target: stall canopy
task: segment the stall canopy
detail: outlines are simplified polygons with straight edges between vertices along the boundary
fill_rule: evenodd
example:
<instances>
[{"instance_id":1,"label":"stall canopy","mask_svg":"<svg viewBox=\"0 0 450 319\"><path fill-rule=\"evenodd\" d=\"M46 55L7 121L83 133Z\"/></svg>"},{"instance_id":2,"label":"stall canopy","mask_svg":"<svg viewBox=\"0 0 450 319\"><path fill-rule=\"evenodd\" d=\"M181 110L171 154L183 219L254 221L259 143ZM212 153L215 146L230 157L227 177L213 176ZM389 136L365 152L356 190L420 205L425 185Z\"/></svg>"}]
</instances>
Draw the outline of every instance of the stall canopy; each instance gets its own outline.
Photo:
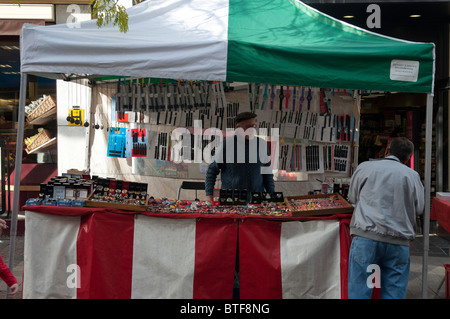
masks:
<instances>
[{"instance_id":1,"label":"stall canopy","mask_svg":"<svg viewBox=\"0 0 450 319\"><path fill-rule=\"evenodd\" d=\"M323 14L297 0L265 0L261 1L237 0L150 0L128 9L129 29L128 33L121 33L117 27L109 26L98 28L95 20L42 27L27 24L23 29L21 47L22 72L37 73L106 75L180 79L231 81L358 89L429 93L433 91L434 44L410 42L379 35L350 25Z\"/></svg>"},{"instance_id":2,"label":"stall canopy","mask_svg":"<svg viewBox=\"0 0 450 319\"><path fill-rule=\"evenodd\" d=\"M24 25L21 36L21 90L20 94L16 154L15 189L20 188L20 169L23 147L24 111L26 96L27 75L31 74L53 78L69 78L73 75L90 77L117 76L195 80L229 81L369 90L427 93L425 177L426 207L424 222L424 251L423 296L426 296L429 215L430 211L432 104L435 58L435 44L405 41L384 36L355 27L326 15L296 0L149 0L128 9L129 21L129 32L122 33L113 25L98 28L95 20L77 23L47 26ZM18 210L19 192L14 192L11 235L15 236ZM14 239L10 251L10 261L14 259Z\"/></svg>"}]
</instances>

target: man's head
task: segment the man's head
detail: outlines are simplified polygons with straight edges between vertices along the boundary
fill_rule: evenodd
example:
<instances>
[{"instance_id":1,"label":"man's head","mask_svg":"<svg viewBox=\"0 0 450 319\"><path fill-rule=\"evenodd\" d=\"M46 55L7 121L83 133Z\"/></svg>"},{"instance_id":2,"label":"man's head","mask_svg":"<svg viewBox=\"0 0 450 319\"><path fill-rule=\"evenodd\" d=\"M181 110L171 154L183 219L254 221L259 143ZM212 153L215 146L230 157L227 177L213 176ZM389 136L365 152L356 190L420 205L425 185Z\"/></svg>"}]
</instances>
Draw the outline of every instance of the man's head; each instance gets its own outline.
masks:
<instances>
[{"instance_id":1,"label":"man's head","mask_svg":"<svg viewBox=\"0 0 450 319\"><path fill-rule=\"evenodd\" d=\"M389 155L393 155L397 157L402 163L407 163L409 160L414 150L414 144L408 139L404 137L398 137L391 141L389 148Z\"/></svg>"},{"instance_id":2,"label":"man's head","mask_svg":"<svg viewBox=\"0 0 450 319\"><path fill-rule=\"evenodd\" d=\"M256 133L256 115L255 113L247 112L242 112L237 115L235 119L236 121L236 128L239 134L245 135L245 139L253 138ZM248 131L247 132L248 129L252 129Z\"/></svg>"}]
</instances>

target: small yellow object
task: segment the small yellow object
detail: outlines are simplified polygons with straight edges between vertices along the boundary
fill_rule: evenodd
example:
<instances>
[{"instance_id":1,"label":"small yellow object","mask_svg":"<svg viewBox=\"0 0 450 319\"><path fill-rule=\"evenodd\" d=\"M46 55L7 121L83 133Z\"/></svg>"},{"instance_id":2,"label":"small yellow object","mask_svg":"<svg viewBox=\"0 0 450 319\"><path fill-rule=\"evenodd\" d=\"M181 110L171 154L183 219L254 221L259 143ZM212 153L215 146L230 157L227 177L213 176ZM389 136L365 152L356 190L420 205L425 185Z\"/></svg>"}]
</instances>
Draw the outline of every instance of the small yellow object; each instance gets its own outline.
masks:
<instances>
[{"instance_id":1,"label":"small yellow object","mask_svg":"<svg viewBox=\"0 0 450 319\"><path fill-rule=\"evenodd\" d=\"M82 109L70 109L69 112L70 118L71 116L74 120L74 122L69 122L69 126L83 126L84 122L83 120L84 118L84 110ZM76 121L78 122L75 122Z\"/></svg>"}]
</instances>

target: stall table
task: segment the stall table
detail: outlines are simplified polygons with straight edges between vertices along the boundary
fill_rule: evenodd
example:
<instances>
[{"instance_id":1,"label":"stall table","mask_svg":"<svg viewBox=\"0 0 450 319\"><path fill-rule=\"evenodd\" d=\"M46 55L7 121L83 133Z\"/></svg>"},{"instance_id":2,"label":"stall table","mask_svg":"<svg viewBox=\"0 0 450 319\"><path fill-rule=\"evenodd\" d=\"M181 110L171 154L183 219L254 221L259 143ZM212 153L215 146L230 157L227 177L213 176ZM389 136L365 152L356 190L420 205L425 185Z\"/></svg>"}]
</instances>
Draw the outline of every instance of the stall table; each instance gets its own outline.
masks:
<instances>
[{"instance_id":1,"label":"stall table","mask_svg":"<svg viewBox=\"0 0 450 319\"><path fill-rule=\"evenodd\" d=\"M430 216L431 219L438 221L441 226L448 232L450 232L450 201L448 201L442 200L436 197L434 197L432 202L432 206Z\"/></svg>"},{"instance_id":2,"label":"stall table","mask_svg":"<svg viewBox=\"0 0 450 319\"><path fill-rule=\"evenodd\" d=\"M347 298L347 279L348 257L351 240L349 233L350 214L308 217L285 217L230 214L167 214L87 207L24 206L26 223L23 298L124 298L185 298L189 299L232 298L236 257L238 253L240 280L240 298Z\"/></svg>"}]
</instances>

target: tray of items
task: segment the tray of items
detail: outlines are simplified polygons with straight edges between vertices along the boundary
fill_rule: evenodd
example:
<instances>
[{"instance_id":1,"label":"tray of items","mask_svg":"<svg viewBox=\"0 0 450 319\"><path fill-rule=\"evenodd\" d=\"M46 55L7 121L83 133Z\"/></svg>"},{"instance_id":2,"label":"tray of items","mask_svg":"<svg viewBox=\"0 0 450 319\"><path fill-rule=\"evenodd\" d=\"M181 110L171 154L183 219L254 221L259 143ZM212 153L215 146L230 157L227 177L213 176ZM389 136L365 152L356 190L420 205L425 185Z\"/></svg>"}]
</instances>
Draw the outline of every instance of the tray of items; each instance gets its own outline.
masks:
<instances>
[{"instance_id":1,"label":"tray of items","mask_svg":"<svg viewBox=\"0 0 450 319\"><path fill-rule=\"evenodd\" d=\"M207 201L172 200L165 198L158 198L150 197L148 203L147 212L158 214L204 214L227 215L254 216L290 217L290 212L282 199L283 197L282 193L252 193L251 201L247 204L247 190L229 190L225 189L220 191L220 196L218 201L212 203Z\"/></svg>"},{"instance_id":2,"label":"tray of items","mask_svg":"<svg viewBox=\"0 0 450 319\"><path fill-rule=\"evenodd\" d=\"M148 196L147 194L148 184L144 183L132 182L108 178L97 178L94 189L85 202L83 206L90 207L109 208L121 210L140 211L147 211L147 206Z\"/></svg>"},{"instance_id":3,"label":"tray of items","mask_svg":"<svg viewBox=\"0 0 450 319\"><path fill-rule=\"evenodd\" d=\"M352 214L354 207L339 194L335 193L336 194L319 194L315 195L293 196L285 196L285 203L290 210L293 217L298 217L319 216L323 215L346 214Z\"/></svg>"}]
</instances>

